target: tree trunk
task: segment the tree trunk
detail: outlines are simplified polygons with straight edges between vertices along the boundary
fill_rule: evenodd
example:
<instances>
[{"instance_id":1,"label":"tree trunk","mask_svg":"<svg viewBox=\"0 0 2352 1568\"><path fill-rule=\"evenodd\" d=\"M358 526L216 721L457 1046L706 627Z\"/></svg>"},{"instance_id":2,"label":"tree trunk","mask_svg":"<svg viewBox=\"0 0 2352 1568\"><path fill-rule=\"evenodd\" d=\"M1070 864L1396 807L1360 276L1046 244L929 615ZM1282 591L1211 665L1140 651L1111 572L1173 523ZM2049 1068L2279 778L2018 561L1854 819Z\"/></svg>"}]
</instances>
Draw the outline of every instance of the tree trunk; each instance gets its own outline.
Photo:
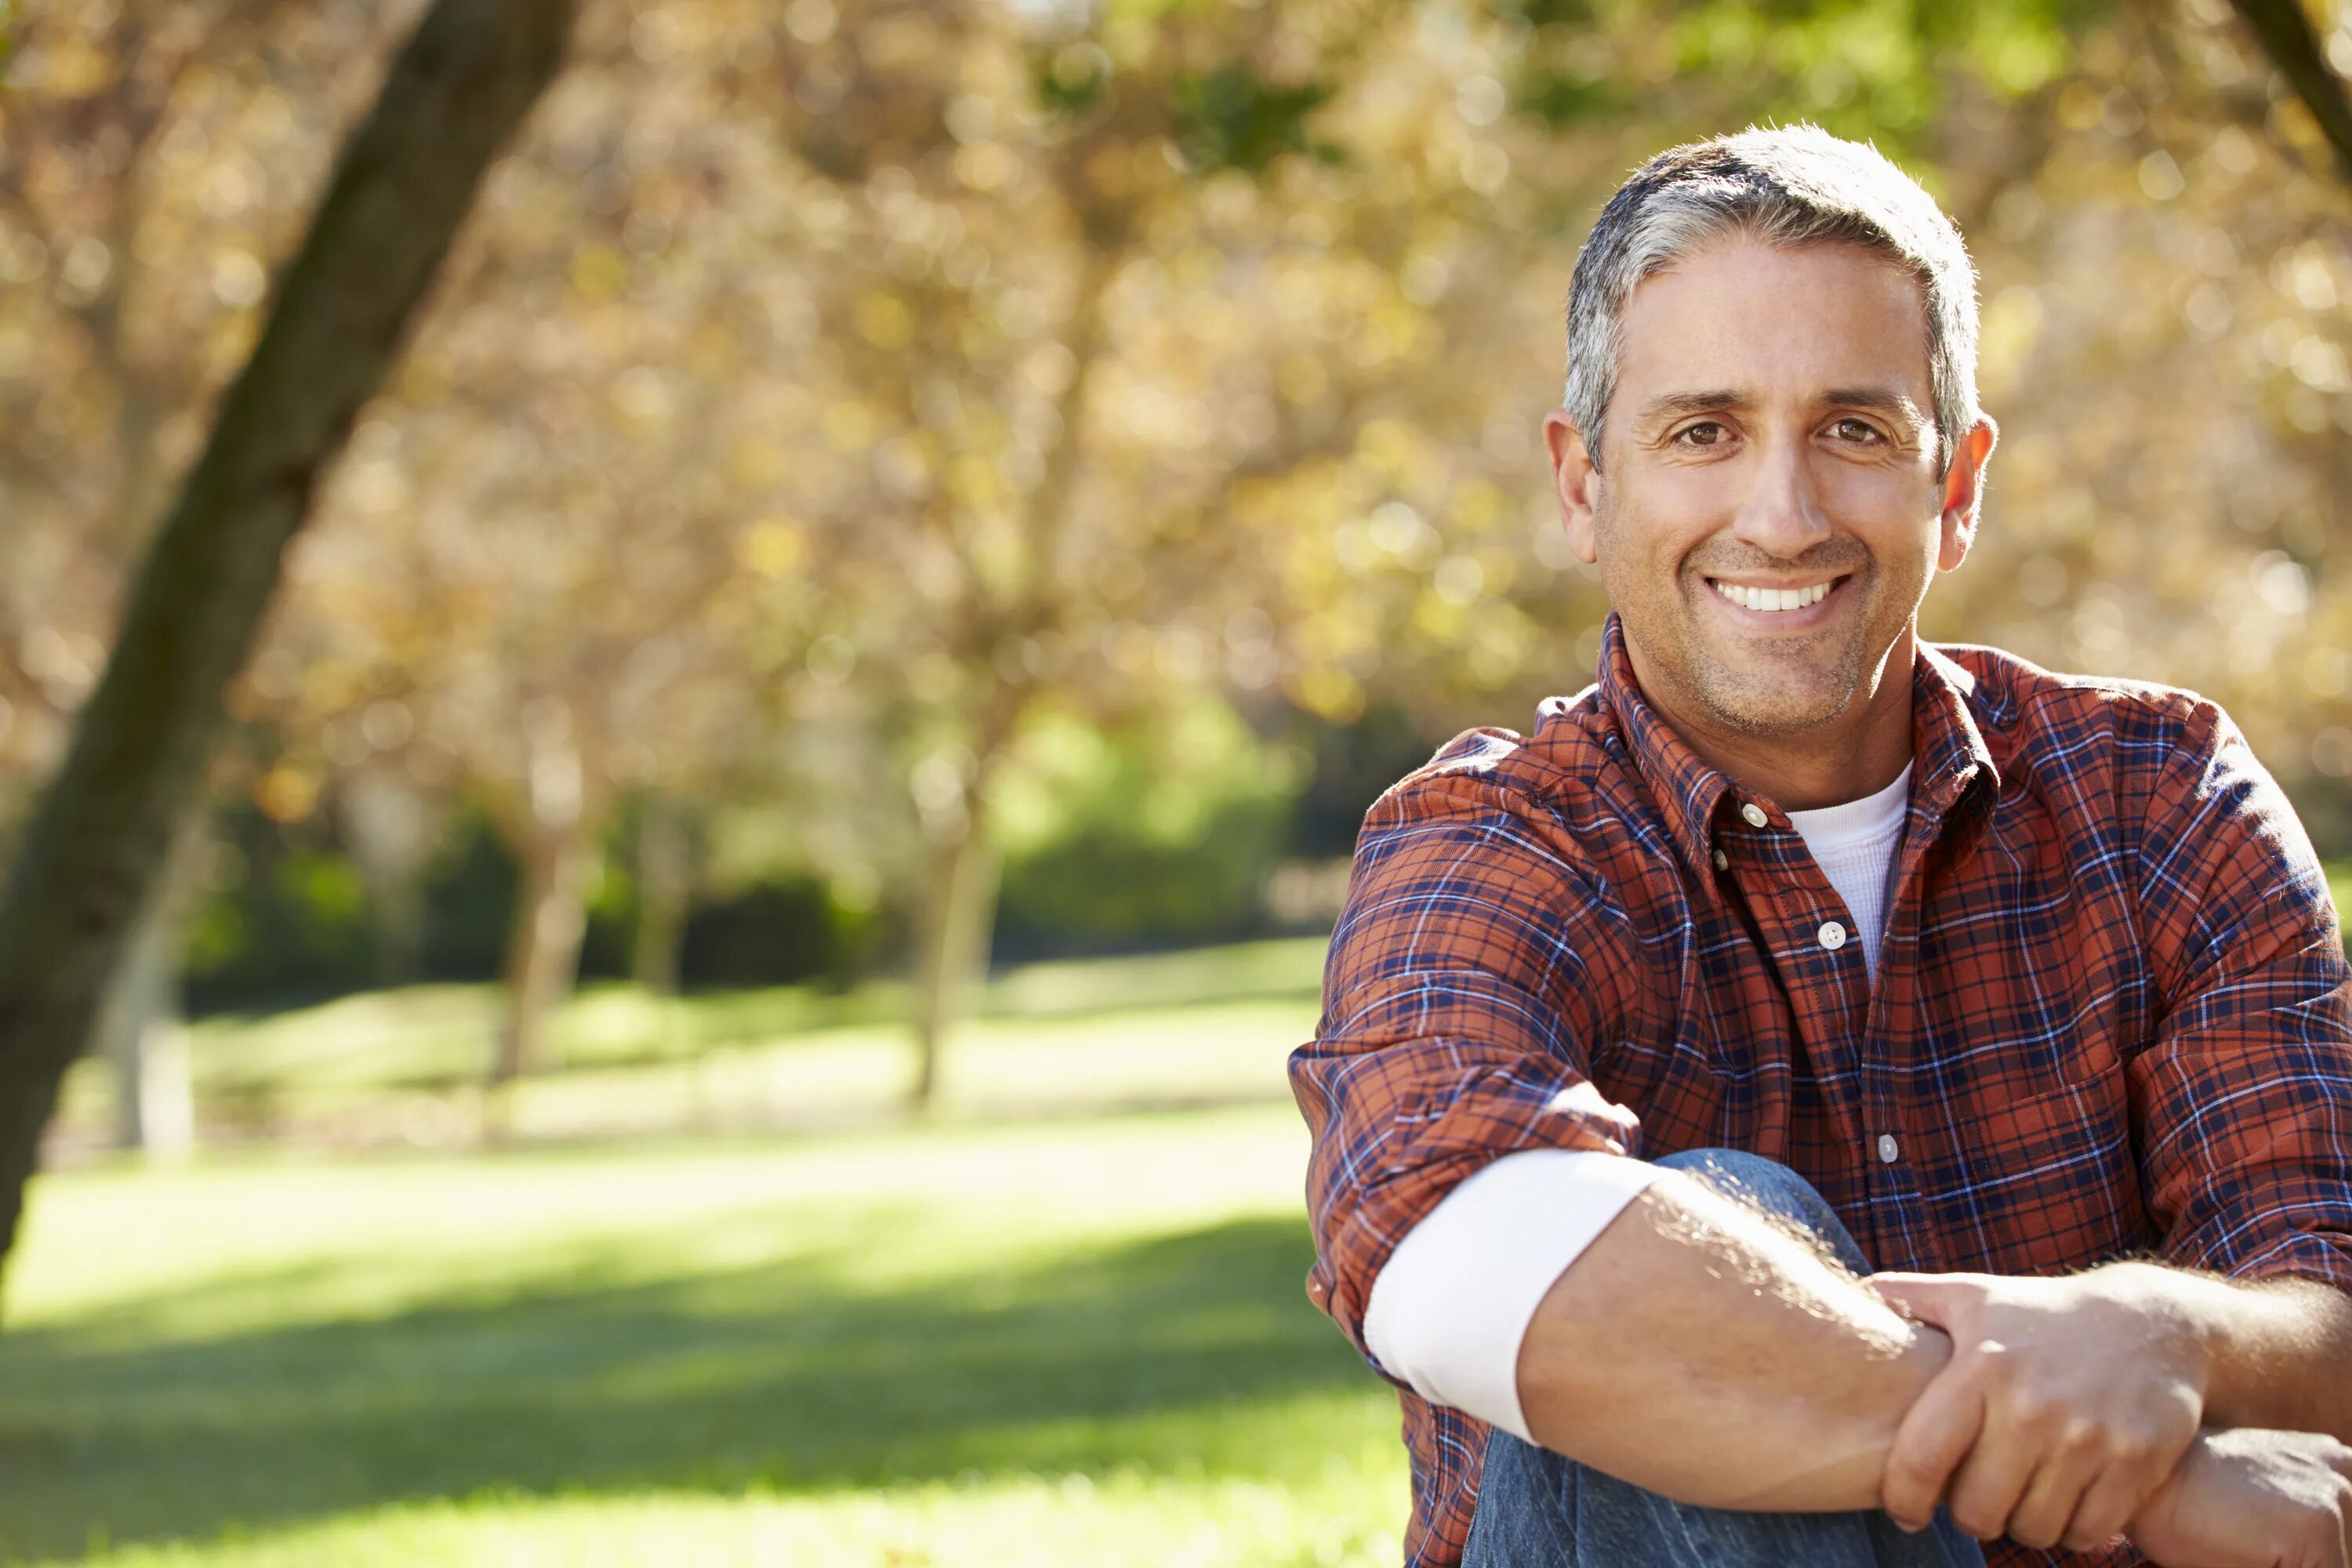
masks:
<instances>
[{"instance_id":1,"label":"tree trunk","mask_svg":"<svg viewBox=\"0 0 2352 1568\"><path fill-rule=\"evenodd\" d=\"M183 1158L194 1148L195 1121L187 1037L180 1004L181 961L188 928L200 896L210 844L209 815L200 805L176 835L162 878L135 922L128 947L100 1005L97 1032L116 1076L116 1140L120 1147L165 1160Z\"/></svg>"},{"instance_id":2,"label":"tree trunk","mask_svg":"<svg viewBox=\"0 0 2352 1568\"><path fill-rule=\"evenodd\" d=\"M976 709L971 768L955 789L916 795L929 848L919 914L914 1026L918 1053L917 1072L908 1094L911 1110L928 1110L936 1093L946 1035L957 1019L967 984L985 972L991 948L1001 879L1001 859L991 835L988 804L991 782L1020 725L1031 691L1025 684L1000 680L989 687Z\"/></svg>"},{"instance_id":3,"label":"tree trunk","mask_svg":"<svg viewBox=\"0 0 2352 1568\"><path fill-rule=\"evenodd\" d=\"M961 1015L962 1001L970 983L984 974L992 940L1001 875L1001 858L989 836L983 810L966 814L961 827L934 837L927 860L918 963L915 1027L919 1066L909 1099L915 1110L928 1110L935 1097L946 1035Z\"/></svg>"},{"instance_id":4,"label":"tree trunk","mask_svg":"<svg viewBox=\"0 0 2352 1568\"><path fill-rule=\"evenodd\" d=\"M373 947L373 968L374 984L383 988L414 984L422 973L425 910L423 860L362 860L362 872L368 891Z\"/></svg>"},{"instance_id":5,"label":"tree trunk","mask_svg":"<svg viewBox=\"0 0 2352 1568\"><path fill-rule=\"evenodd\" d=\"M672 797L656 792L645 798L639 824L637 847L637 912L632 938L632 974L637 984L648 992L662 996L675 995L678 984L680 945L692 896L692 849L683 810Z\"/></svg>"},{"instance_id":6,"label":"tree trunk","mask_svg":"<svg viewBox=\"0 0 2352 1568\"><path fill-rule=\"evenodd\" d=\"M395 767L377 764L348 776L341 789L344 833L365 885L374 950L374 980L381 986L413 983L420 970L424 933L424 875L437 831L434 804Z\"/></svg>"},{"instance_id":7,"label":"tree trunk","mask_svg":"<svg viewBox=\"0 0 2352 1568\"><path fill-rule=\"evenodd\" d=\"M2233 0L2234 5L2256 35L2266 56L2305 105L2336 156L2339 176L2352 183L2352 95L2327 60L2302 0Z\"/></svg>"},{"instance_id":8,"label":"tree trunk","mask_svg":"<svg viewBox=\"0 0 2352 1568\"><path fill-rule=\"evenodd\" d=\"M341 447L359 409L379 385L488 165L554 74L571 26L573 0L437 0L390 69L373 110L348 144L300 249L285 272L253 355L222 401L209 440L137 574L108 668L81 714L63 764L33 810L0 907L0 1253L12 1246L41 1137L66 1068L89 1042L92 1021L186 803L199 793L207 759L226 721L221 690L248 656L278 579L282 552L308 513L317 475Z\"/></svg>"},{"instance_id":9,"label":"tree trunk","mask_svg":"<svg viewBox=\"0 0 2352 1568\"><path fill-rule=\"evenodd\" d=\"M541 1070L545 1067L544 1026L550 1013L569 995L576 982L584 921L583 884L587 868L588 838L576 819L532 836L521 850L521 886L506 964L507 1012L491 1075L494 1087Z\"/></svg>"}]
</instances>

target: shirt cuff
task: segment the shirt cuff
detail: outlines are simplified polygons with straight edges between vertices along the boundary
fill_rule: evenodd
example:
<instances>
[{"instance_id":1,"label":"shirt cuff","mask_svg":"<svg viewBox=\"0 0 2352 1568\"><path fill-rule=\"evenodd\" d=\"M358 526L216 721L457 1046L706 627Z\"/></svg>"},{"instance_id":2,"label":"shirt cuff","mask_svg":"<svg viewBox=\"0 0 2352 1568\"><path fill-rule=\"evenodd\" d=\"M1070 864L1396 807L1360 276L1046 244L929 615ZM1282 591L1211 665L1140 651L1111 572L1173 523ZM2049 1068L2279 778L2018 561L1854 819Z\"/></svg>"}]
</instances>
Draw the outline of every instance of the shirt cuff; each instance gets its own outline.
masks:
<instances>
[{"instance_id":1,"label":"shirt cuff","mask_svg":"<svg viewBox=\"0 0 2352 1568\"><path fill-rule=\"evenodd\" d=\"M1462 1183L1400 1241L1373 1281L1363 1321L1364 1340L1380 1367L1432 1403L1458 1409L1531 1442L1516 1385L1520 1344L1542 1299L1563 1271L1661 1172L1648 1163L1597 1151L1530 1150L1503 1156Z\"/></svg>"}]
</instances>

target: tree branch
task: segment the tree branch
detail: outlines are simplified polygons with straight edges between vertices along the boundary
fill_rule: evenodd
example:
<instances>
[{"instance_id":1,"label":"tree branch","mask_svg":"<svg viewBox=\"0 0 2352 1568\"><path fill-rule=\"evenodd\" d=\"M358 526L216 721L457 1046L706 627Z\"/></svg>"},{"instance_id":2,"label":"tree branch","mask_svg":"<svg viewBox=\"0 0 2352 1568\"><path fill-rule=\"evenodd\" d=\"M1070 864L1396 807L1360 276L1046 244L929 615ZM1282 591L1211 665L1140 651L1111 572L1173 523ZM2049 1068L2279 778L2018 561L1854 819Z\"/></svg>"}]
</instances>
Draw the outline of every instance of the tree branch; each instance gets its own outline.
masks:
<instances>
[{"instance_id":1,"label":"tree branch","mask_svg":"<svg viewBox=\"0 0 2352 1568\"><path fill-rule=\"evenodd\" d=\"M2343 178L2352 184L2352 96L2347 96L2346 82L2328 66L2309 19L2299 0L2232 0L2234 6L2254 32L2275 68L2283 74L2312 115L2336 153Z\"/></svg>"}]
</instances>

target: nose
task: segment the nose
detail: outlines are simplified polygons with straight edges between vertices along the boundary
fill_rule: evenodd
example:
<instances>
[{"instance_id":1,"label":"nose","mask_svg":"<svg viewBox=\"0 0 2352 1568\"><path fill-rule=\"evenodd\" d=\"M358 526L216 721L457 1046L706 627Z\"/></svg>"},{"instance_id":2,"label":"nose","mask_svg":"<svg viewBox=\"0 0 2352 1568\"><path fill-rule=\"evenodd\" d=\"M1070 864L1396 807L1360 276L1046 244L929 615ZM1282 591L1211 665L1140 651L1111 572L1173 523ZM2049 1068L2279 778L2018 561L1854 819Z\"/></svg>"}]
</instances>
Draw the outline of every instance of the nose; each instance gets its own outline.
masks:
<instances>
[{"instance_id":1,"label":"nose","mask_svg":"<svg viewBox=\"0 0 2352 1568\"><path fill-rule=\"evenodd\" d=\"M1733 536L1758 550L1782 560L1793 560L1831 536L1832 531L1809 471L1803 442L1770 442L1750 468L1751 483L1733 521Z\"/></svg>"}]
</instances>

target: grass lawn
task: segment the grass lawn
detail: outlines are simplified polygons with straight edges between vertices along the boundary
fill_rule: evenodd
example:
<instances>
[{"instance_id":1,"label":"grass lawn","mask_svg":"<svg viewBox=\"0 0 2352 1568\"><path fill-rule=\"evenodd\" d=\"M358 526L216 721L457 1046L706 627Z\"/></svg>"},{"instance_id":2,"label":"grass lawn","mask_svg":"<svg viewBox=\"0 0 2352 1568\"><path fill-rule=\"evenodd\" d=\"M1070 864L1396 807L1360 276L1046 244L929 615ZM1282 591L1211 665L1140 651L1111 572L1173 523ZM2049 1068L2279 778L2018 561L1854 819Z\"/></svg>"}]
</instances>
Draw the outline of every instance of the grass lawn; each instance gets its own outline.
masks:
<instances>
[{"instance_id":1,"label":"grass lawn","mask_svg":"<svg viewBox=\"0 0 2352 1568\"><path fill-rule=\"evenodd\" d=\"M1187 952L1029 965L992 976L945 1058L938 1112L950 1121L988 1121L1286 1100L1282 1060L1314 1027L1324 942L1307 937ZM502 1112L506 1125L526 1138L605 1137L693 1131L829 1130L896 1119L913 1072L903 987L886 982L836 996L800 985L657 999L626 984L593 984L565 1005L551 1020L550 1070L516 1087ZM355 1146L447 1146L469 1141L483 1121L479 1091L500 1014L492 985L439 984L356 994L324 1004L261 1015L213 1016L193 1026L190 1046L200 1117L212 1142L259 1139ZM68 1076L58 1120L59 1142L77 1150L103 1146L111 1125L112 1073L104 1062L85 1058Z\"/></svg>"},{"instance_id":2,"label":"grass lawn","mask_svg":"<svg viewBox=\"0 0 2352 1568\"><path fill-rule=\"evenodd\" d=\"M1394 1401L1304 1299L1303 1129L1281 1093L1280 1056L1313 1027L1313 953L1271 947L1001 976L950 1070L954 1101L940 1126L531 1143L496 1152L247 1146L175 1171L109 1163L42 1177L7 1284L8 1332L0 1338L0 1562L236 1568L304 1564L807 1564L812 1568L1392 1564L1408 1495ZM458 1050L466 995L418 991L203 1026L201 1079L268 1080L289 1105L342 1094L352 1107L422 1092L414 1058ZM805 1016L811 998L769 994L691 1000L680 1016L717 1036L665 1055L614 1028L599 1058L592 994L570 1015L572 1081L649 1095L716 1044L758 1081L778 1066L832 1060L836 1106L903 1081L904 1045L875 1018ZM1092 1104L1122 1096L1183 1109L1108 1115ZM1005 1103L1051 1112L1014 1125L985 1120Z\"/></svg>"},{"instance_id":3,"label":"grass lawn","mask_svg":"<svg viewBox=\"0 0 2352 1568\"><path fill-rule=\"evenodd\" d=\"M0 1352L0 1559L104 1564L1305 1564L1392 1563L1406 1496L1394 1405L1301 1293L1309 1250L1297 1203L1306 1139L1288 1109L1264 1106L1000 1128L548 1149L488 1155L223 1161L175 1173L100 1170L44 1178L8 1288L11 1327Z\"/></svg>"},{"instance_id":4,"label":"grass lawn","mask_svg":"<svg viewBox=\"0 0 2352 1568\"><path fill-rule=\"evenodd\" d=\"M559 1067L509 1108L520 1142L488 1152L457 1146L497 1014L488 987L424 986L196 1026L193 1055L207 1127L257 1136L179 1170L103 1163L41 1177L6 1285L7 1332L0 1337L0 1563L122 1568L676 1564L783 1568L1392 1564L1408 1495L1394 1403L1302 1295L1310 1250L1299 1206L1307 1139L1283 1088L1283 1056L1313 1030L1320 942L1028 968L992 978L948 1061L939 1122L912 1127L888 1120L911 1066L890 987L833 997L792 988L656 1002L625 987L591 988L558 1018ZM67 1121L105 1126L105 1072L86 1063L70 1086Z\"/></svg>"}]
</instances>

